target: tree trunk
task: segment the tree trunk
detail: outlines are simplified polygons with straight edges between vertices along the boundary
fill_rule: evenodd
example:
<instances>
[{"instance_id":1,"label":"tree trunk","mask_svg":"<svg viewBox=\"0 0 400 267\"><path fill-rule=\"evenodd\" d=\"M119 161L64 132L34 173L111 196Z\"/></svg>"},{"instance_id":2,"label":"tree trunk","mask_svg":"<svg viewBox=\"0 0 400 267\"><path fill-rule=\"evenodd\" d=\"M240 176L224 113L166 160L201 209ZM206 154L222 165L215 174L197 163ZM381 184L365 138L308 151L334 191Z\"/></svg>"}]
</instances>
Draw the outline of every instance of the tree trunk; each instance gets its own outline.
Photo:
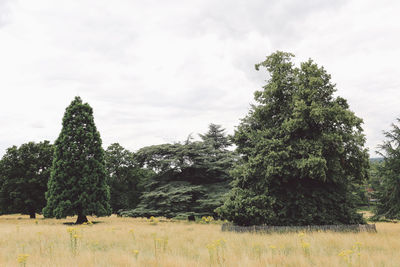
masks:
<instances>
[{"instance_id":1,"label":"tree trunk","mask_svg":"<svg viewBox=\"0 0 400 267\"><path fill-rule=\"evenodd\" d=\"M86 222L88 222L88 220L86 216L87 215L84 215L80 213L79 215L78 213L78 217L77 220L75 224L82 224Z\"/></svg>"},{"instance_id":2,"label":"tree trunk","mask_svg":"<svg viewBox=\"0 0 400 267\"><path fill-rule=\"evenodd\" d=\"M36 215L34 211L29 213L30 217L30 219L35 219L36 217Z\"/></svg>"}]
</instances>

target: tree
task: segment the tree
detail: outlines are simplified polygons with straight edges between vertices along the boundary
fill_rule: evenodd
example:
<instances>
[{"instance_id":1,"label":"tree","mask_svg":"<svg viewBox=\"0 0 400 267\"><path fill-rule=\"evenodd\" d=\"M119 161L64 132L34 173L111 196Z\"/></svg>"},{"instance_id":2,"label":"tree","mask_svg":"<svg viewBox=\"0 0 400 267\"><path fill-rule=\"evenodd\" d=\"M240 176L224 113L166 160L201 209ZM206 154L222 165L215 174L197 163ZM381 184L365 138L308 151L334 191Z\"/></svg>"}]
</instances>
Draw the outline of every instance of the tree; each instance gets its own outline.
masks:
<instances>
[{"instance_id":1,"label":"tree","mask_svg":"<svg viewBox=\"0 0 400 267\"><path fill-rule=\"evenodd\" d=\"M32 142L24 144L19 147L14 146L8 149L0 162L0 213L6 214L15 213L29 214L31 218L35 218L36 213L40 213L42 209L46 204L45 195L47 188L47 183L50 176L50 172L53 156L53 146L47 141L38 143Z\"/></svg>"},{"instance_id":2,"label":"tree","mask_svg":"<svg viewBox=\"0 0 400 267\"><path fill-rule=\"evenodd\" d=\"M369 178L367 187L367 191L368 205L370 205L370 202L375 202L378 198L379 192L383 192L383 180L381 174L382 167L384 163L384 159L382 158L372 158L374 159L370 159Z\"/></svg>"},{"instance_id":3,"label":"tree","mask_svg":"<svg viewBox=\"0 0 400 267\"><path fill-rule=\"evenodd\" d=\"M126 210L135 208L139 202L139 198L144 190L144 183L153 173L153 172L139 167L134 157L134 153L127 150L117 143L114 143L108 147L105 153L106 168L108 175L108 184L110 187L110 196L111 194L110 204L113 212L116 213L121 210Z\"/></svg>"},{"instance_id":4,"label":"tree","mask_svg":"<svg viewBox=\"0 0 400 267\"><path fill-rule=\"evenodd\" d=\"M218 150L225 149L225 148L230 146L231 144L230 140L227 137L225 133L225 129L223 129L221 125L217 125L212 123L209 126L209 131L205 134L199 134L199 135L203 141L211 146L215 149Z\"/></svg>"},{"instance_id":5,"label":"tree","mask_svg":"<svg viewBox=\"0 0 400 267\"><path fill-rule=\"evenodd\" d=\"M61 132L55 143L55 152L51 175L48 185L48 190L46 193L47 204L43 211L45 217L50 217L63 218L67 216L79 215L76 222L78 225L87 221L86 215L106 216L111 214L111 209L109 203L110 195L108 186L106 182L106 174L104 158L104 152L102 148L100 135L96 128L93 117L93 109L86 103L82 103L81 97L76 97L66 109L63 119Z\"/></svg>"},{"instance_id":6,"label":"tree","mask_svg":"<svg viewBox=\"0 0 400 267\"><path fill-rule=\"evenodd\" d=\"M256 105L252 106L250 112L241 122L234 133L233 140L237 147L237 152L242 155L242 161L236 167L232 173L234 177L233 188L223 207L219 209L221 215L239 225L255 225L259 224L284 225L354 224L363 222L361 215L355 212L351 188L354 183L361 183L367 175L368 161L367 150L363 148L365 141L361 126L362 120L354 115L350 110L346 100L340 97L334 97L335 85L331 83L330 76L322 67L318 67L312 60L302 63L300 67L295 67L291 61L292 54L278 51L256 66L257 71L261 67L265 67L271 75L262 91L255 91Z\"/></svg>"},{"instance_id":7,"label":"tree","mask_svg":"<svg viewBox=\"0 0 400 267\"><path fill-rule=\"evenodd\" d=\"M216 125L210 125L210 131L204 135L201 135L203 141L192 141L190 137L184 143L165 144L147 147L140 149L135 155L138 162L143 166L154 171L154 175L145 186L146 190L141 197L141 201L136 209L128 211L122 213L122 215L135 217L150 216L181 217L215 215L214 209L222 205L225 194L229 191L231 178L229 172L235 158L234 153L225 148L229 143L220 126ZM214 131L218 130L218 138L211 142Z\"/></svg>"},{"instance_id":8,"label":"tree","mask_svg":"<svg viewBox=\"0 0 400 267\"><path fill-rule=\"evenodd\" d=\"M392 123L392 129L384 134L387 139L380 147L381 152L380 152L384 159L382 163L378 167L378 176L381 180L375 183L377 191L376 195L378 200L375 212L374 220L383 219L400 219L400 129L398 125ZM400 119L397 119L398 124Z\"/></svg>"}]
</instances>

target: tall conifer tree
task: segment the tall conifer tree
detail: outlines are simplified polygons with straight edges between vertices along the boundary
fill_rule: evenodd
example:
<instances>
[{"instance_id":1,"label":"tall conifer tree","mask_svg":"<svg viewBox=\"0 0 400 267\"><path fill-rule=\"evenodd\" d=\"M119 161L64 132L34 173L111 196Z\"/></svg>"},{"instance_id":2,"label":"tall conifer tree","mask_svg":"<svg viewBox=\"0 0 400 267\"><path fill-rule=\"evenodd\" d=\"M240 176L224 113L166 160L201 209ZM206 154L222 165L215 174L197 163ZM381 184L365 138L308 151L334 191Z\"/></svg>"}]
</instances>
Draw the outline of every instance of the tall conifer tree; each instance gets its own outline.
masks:
<instances>
[{"instance_id":1,"label":"tall conifer tree","mask_svg":"<svg viewBox=\"0 0 400 267\"><path fill-rule=\"evenodd\" d=\"M67 216L71 216L78 215L76 223L80 224L87 221L86 215L106 216L111 214L111 210L109 202L110 198L109 188L106 182L106 173L104 159L104 152L102 148L100 135L96 128L93 117L93 109L86 103L82 103L81 97L76 97L67 108L63 118L61 132L55 143L55 151L51 175L48 185L48 191L46 192L47 206L43 209L44 217L50 217L63 218Z\"/></svg>"},{"instance_id":2,"label":"tall conifer tree","mask_svg":"<svg viewBox=\"0 0 400 267\"><path fill-rule=\"evenodd\" d=\"M368 153L364 147L365 139L361 129L362 120L354 115L345 99L334 96L335 85L331 83L329 74L311 60L305 62L298 68L291 63L292 54L277 51L255 67L265 67L271 75L263 90L255 93L256 104L238 127L233 137L238 153L242 155L242 160L232 173L235 177L234 187L220 212L226 218L240 225L254 225L259 224L284 225L354 224L363 222L361 216L354 210L354 201L351 194L351 188L356 183L361 183L366 176L368 165Z\"/></svg>"}]
</instances>

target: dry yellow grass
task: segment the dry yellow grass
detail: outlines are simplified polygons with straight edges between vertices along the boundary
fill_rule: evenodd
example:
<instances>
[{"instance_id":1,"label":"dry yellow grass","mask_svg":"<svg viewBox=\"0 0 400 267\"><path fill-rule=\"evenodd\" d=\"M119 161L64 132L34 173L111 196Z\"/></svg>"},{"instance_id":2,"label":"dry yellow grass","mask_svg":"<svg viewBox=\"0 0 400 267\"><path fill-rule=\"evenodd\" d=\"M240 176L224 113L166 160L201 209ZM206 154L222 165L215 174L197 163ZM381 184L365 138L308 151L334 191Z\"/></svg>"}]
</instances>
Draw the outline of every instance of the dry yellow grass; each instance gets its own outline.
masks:
<instances>
[{"instance_id":1,"label":"dry yellow grass","mask_svg":"<svg viewBox=\"0 0 400 267\"><path fill-rule=\"evenodd\" d=\"M378 233L307 233L303 236L296 233L284 234L271 234L229 233L220 231L220 224L201 224L181 222L167 222L161 221L156 224L140 219L111 217L107 218L88 218L99 223L83 226L65 225L64 222L74 222L73 217L64 220L44 219L31 220L27 216L17 215L0 216L0 266L197 266L325 266L400 266L400 225L389 223L377 223Z\"/></svg>"}]
</instances>

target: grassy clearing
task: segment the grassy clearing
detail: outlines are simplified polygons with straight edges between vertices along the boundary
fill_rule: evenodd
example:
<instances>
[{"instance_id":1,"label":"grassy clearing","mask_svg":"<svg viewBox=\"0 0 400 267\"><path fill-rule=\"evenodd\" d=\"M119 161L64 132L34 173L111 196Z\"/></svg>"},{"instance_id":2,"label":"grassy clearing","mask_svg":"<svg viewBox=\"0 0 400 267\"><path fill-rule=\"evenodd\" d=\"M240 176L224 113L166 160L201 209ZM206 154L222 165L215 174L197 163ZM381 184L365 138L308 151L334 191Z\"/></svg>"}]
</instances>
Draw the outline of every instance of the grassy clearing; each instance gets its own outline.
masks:
<instances>
[{"instance_id":1,"label":"grassy clearing","mask_svg":"<svg viewBox=\"0 0 400 267\"><path fill-rule=\"evenodd\" d=\"M392 223L377 223L378 233L346 233L276 234L264 235L245 233L229 233L220 231L220 225L181 222L155 221L151 222L144 219L122 218L113 217L107 218L89 218L97 223L92 225L76 226L63 224L67 222L75 222L74 217L63 220L45 219L30 220L27 216L17 215L0 216L0 266L297 266L400 266L400 225Z\"/></svg>"}]
</instances>

